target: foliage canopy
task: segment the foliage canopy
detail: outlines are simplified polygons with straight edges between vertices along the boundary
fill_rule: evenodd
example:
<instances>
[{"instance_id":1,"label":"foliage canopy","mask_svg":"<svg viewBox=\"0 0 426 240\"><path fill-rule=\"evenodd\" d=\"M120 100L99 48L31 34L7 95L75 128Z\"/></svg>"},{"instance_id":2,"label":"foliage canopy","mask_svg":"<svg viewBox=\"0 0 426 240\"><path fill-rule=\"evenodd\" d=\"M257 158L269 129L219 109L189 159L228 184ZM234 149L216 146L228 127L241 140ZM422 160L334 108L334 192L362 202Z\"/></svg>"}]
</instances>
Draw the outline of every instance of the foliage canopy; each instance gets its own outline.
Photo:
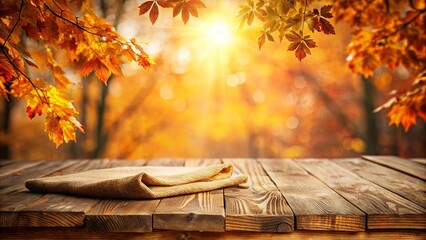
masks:
<instances>
[{"instance_id":1,"label":"foliage canopy","mask_svg":"<svg viewBox=\"0 0 426 240\"><path fill-rule=\"evenodd\" d=\"M111 75L122 75L121 64L128 62L135 62L148 70L154 63L137 40L124 38L103 18L97 15L93 6L92 0L3 0L0 9L0 93L7 100L11 96L27 99L27 117L32 118L38 115L46 115L45 130L51 140L58 146L63 143L76 140L75 128L84 133L83 127L76 118L77 112L67 94L71 89L71 83L66 74L66 66L81 71L81 78L92 73L106 85ZM406 130L415 123L418 116L426 121L426 37L425 33L426 7L423 1L410 0L406 1L388 0L356 1L339 0L335 1L307 0L249 0L241 6L237 16L240 28L253 25L256 20L260 29L257 41L259 49L268 41L284 41L288 43L287 50L294 52L296 58L301 61L311 53L311 49L318 47L315 38L316 34L336 35L332 20L349 23L354 30L349 50L348 64L352 72L371 79L383 65L392 70L400 66L406 68L410 73L409 81L413 84L407 89L393 92L391 99L376 110L389 109L390 124L403 125ZM139 15L147 14L152 24L157 21L161 8L171 8L173 17L180 15L185 25L191 17L198 17L200 9L207 7L202 0L152 0L143 2L139 7ZM49 72L52 81L30 76L27 67ZM63 54L71 64L59 62L53 52ZM40 58L32 57L35 53L44 57ZM23 36L33 41L23 41Z\"/></svg>"}]
</instances>

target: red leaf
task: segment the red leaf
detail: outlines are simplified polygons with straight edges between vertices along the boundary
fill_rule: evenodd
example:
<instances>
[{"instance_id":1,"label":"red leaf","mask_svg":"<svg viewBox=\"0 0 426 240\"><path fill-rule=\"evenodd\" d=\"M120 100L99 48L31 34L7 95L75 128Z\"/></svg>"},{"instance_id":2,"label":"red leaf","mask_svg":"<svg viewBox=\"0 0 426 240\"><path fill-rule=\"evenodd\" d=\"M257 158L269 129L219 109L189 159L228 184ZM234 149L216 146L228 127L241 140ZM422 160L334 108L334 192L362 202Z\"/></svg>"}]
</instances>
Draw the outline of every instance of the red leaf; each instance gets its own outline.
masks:
<instances>
[{"instance_id":1,"label":"red leaf","mask_svg":"<svg viewBox=\"0 0 426 240\"><path fill-rule=\"evenodd\" d=\"M26 111L28 113L28 117L31 119L33 119L35 115L37 115L41 116L42 114L42 104L39 104L37 105L33 108L29 106L27 106Z\"/></svg>"},{"instance_id":2,"label":"red leaf","mask_svg":"<svg viewBox=\"0 0 426 240\"><path fill-rule=\"evenodd\" d=\"M142 15L148 12L151 8L154 2L155 1L148 1L144 3L139 6L139 15Z\"/></svg>"},{"instance_id":3,"label":"red leaf","mask_svg":"<svg viewBox=\"0 0 426 240\"><path fill-rule=\"evenodd\" d=\"M333 16L331 12L331 10L333 6L331 5L327 5L322 7L321 8L321 16L323 16L325 18L333 18Z\"/></svg>"},{"instance_id":4,"label":"red leaf","mask_svg":"<svg viewBox=\"0 0 426 240\"><path fill-rule=\"evenodd\" d=\"M151 9L149 16L151 23L153 24L157 21L159 14L159 9L157 4L154 4Z\"/></svg>"}]
</instances>

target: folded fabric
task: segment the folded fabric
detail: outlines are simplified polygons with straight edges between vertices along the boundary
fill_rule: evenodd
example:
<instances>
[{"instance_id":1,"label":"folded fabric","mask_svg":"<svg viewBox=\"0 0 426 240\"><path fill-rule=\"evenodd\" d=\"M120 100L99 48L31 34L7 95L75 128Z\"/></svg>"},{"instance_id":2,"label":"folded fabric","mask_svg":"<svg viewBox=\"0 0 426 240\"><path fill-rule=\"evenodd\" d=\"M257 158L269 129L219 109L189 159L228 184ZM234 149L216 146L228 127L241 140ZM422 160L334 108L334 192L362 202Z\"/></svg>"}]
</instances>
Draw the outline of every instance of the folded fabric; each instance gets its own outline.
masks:
<instances>
[{"instance_id":1,"label":"folded fabric","mask_svg":"<svg viewBox=\"0 0 426 240\"><path fill-rule=\"evenodd\" d=\"M106 169L91 170L89 171L66 175L46 177L27 180L24 185L32 192L53 193L58 193L78 195L103 198L159 198L192 193L202 192L236 185L247 182L247 175L233 175L233 167L230 163L217 165L200 167L166 167L162 166L130 167L121 167Z\"/></svg>"}]
</instances>

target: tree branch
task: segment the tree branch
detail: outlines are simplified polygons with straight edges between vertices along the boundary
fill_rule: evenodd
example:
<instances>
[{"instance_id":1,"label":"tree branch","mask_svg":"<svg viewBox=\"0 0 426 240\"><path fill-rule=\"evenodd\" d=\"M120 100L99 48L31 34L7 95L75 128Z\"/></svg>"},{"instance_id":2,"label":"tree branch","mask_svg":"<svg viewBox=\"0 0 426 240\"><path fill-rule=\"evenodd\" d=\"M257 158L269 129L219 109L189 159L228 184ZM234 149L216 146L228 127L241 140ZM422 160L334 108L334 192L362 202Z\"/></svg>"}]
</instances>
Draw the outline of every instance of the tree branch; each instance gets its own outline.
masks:
<instances>
[{"instance_id":1,"label":"tree branch","mask_svg":"<svg viewBox=\"0 0 426 240\"><path fill-rule=\"evenodd\" d=\"M23 9L24 4L24 0L21 0L21 2L20 9L18 14L18 18L8 35L4 41L4 42L1 47L3 50L5 46L5 45L9 39L16 27L21 18L21 14Z\"/></svg>"},{"instance_id":2,"label":"tree branch","mask_svg":"<svg viewBox=\"0 0 426 240\"><path fill-rule=\"evenodd\" d=\"M21 0L21 3L20 8L18 14L18 18L5 40L1 47L2 52L14 68L23 76L24 76L27 81L29 81L32 86L36 92L38 96L42 102L43 104L43 99L44 97L44 102L49 106L50 106L44 93L43 89L40 88L34 84L34 83L27 74L22 71L13 61L10 57L6 50L6 44L16 28L16 27L21 19L21 16L24 4L24 0ZM42 93L43 97L40 95L40 91Z\"/></svg>"}]
</instances>

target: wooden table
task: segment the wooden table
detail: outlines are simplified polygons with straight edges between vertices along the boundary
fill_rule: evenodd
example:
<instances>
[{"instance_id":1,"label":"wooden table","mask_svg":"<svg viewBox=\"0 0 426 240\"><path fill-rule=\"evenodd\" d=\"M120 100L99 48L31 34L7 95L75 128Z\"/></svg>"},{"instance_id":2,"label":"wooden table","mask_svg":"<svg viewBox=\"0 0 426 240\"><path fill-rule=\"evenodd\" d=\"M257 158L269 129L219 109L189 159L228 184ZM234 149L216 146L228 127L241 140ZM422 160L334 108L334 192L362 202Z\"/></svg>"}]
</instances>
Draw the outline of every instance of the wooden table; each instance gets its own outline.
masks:
<instances>
[{"instance_id":1,"label":"wooden table","mask_svg":"<svg viewBox=\"0 0 426 240\"><path fill-rule=\"evenodd\" d=\"M99 160L35 161L0 161L0 239L171 239L309 239L315 237L322 239L328 238L353 239L426 239L426 159L404 159L388 156L365 156L357 159L163 159L149 161ZM94 169L122 166L158 165L177 166L197 166L217 164L223 162L233 163L235 171L249 175L248 187L233 187L195 194L152 200L119 200L86 198L56 194L38 194L28 192L24 186L25 180L37 177L64 174Z\"/></svg>"}]
</instances>

